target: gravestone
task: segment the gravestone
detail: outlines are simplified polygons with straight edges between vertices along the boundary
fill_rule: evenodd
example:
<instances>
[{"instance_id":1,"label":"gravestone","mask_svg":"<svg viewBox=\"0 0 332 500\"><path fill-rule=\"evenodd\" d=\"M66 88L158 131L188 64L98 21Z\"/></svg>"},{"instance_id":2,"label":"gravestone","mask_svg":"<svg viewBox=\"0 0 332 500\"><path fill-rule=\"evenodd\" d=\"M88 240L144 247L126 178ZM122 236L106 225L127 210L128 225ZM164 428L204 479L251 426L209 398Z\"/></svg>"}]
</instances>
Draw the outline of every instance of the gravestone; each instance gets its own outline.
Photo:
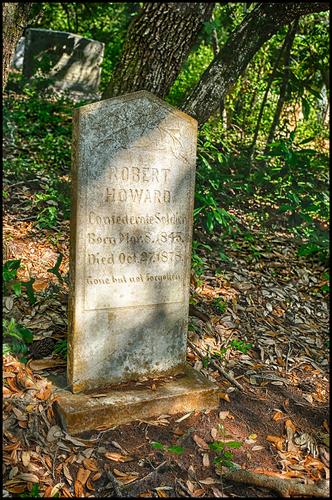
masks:
<instances>
[{"instance_id":1,"label":"gravestone","mask_svg":"<svg viewBox=\"0 0 332 500\"><path fill-rule=\"evenodd\" d=\"M58 90L76 91L86 93L92 93L97 92L100 80L101 66L103 59L104 47L103 43L85 38L71 33L41 29L27 29L26 34L23 69L23 75L28 78L39 76L44 78L44 86L51 86Z\"/></svg>"},{"instance_id":2,"label":"gravestone","mask_svg":"<svg viewBox=\"0 0 332 500\"><path fill-rule=\"evenodd\" d=\"M15 49L15 52L12 59L11 64L12 67L18 70L22 70L23 66L24 55L25 45L25 37L21 37L18 42Z\"/></svg>"},{"instance_id":3,"label":"gravestone","mask_svg":"<svg viewBox=\"0 0 332 500\"><path fill-rule=\"evenodd\" d=\"M148 92L141 91L79 107L74 112L73 127L73 162L72 183L73 201L71 227L68 369L68 380L71 390L59 401L60 415L64 426L72 432L164 413L173 413L217 406L218 399L215 385L185 363L188 319L197 127L196 121Z\"/></svg>"}]
</instances>

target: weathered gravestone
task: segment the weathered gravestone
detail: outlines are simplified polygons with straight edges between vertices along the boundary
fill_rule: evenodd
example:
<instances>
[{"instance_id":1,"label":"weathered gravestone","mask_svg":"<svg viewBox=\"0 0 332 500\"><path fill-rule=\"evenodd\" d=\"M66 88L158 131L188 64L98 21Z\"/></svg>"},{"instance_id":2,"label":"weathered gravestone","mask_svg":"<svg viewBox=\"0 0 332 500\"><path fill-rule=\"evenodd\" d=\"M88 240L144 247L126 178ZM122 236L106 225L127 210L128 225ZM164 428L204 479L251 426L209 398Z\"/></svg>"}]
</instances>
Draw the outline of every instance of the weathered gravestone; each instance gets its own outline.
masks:
<instances>
[{"instance_id":1,"label":"weathered gravestone","mask_svg":"<svg viewBox=\"0 0 332 500\"><path fill-rule=\"evenodd\" d=\"M71 432L77 432L98 426L117 423L164 413L174 413L218 406L218 398L215 385L186 364L186 353L191 255L191 243L197 128L196 121L145 90L80 107L74 111L73 152L73 205L71 235L71 275L69 317L68 383L75 394L68 393L58 402L63 425ZM97 393L108 394L97 398Z\"/></svg>"},{"instance_id":2,"label":"weathered gravestone","mask_svg":"<svg viewBox=\"0 0 332 500\"><path fill-rule=\"evenodd\" d=\"M25 37L21 37L18 42L15 49L15 52L12 59L11 64L12 67L18 70L22 70L23 66L24 55L25 45Z\"/></svg>"},{"instance_id":3,"label":"weathered gravestone","mask_svg":"<svg viewBox=\"0 0 332 500\"><path fill-rule=\"evenodd\" d=\"M36 76L40 76L44 78L44 86L49 85L59 90L67 90L88 93L97 92L100 80L101 66L103 60L104 44L94 40L87 39L71 33L41 29L27 29L26 35L24 55L23 72L24 76L28 78Z\"/></svg>"}]
</instances>

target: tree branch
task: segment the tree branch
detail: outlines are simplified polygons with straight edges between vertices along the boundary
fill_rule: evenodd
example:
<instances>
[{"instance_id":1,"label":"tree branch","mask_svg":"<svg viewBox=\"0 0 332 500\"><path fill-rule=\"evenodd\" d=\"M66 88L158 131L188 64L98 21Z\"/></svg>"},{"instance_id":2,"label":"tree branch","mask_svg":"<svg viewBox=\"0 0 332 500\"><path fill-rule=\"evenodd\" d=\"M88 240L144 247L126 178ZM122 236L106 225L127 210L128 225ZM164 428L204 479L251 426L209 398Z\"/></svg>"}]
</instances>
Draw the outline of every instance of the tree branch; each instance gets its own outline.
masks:
<instances>
[{"instance_id":1,"label":"tree branch","mask_svg":"<svg viewBox=\"0 0 332 500\"><path fill-rule=\"evenodd\" d=\"M185 100L182 106L182 110L197 119L200 124L204 123L218 107L220 102L228 93L234 83L243 72L252 58L265 42L281 29L285 25L290 23L299 16L322 11L329 10L329 3L307 2L305 3L260 3L248 14L238 28L232 34L224 46L204 73L194 89Z\"/></svg>"}]
</instances>

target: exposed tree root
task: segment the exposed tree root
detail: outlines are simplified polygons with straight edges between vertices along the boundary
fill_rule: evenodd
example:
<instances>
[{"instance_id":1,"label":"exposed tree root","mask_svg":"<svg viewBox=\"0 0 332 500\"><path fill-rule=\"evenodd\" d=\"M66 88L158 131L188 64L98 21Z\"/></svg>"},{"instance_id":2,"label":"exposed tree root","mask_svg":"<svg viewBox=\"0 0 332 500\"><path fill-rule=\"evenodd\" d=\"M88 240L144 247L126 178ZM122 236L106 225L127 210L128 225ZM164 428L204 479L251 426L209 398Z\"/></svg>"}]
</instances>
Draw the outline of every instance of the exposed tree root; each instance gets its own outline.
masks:
<instances>
[{"instance_id":1,"label":"exposed tree root","mask_svg":"<svg viewBox=\"0 0 332 500\"><path fill-rule=\"evenodd\" d=\"M225 480L239 483L243 483L272 490L280 494L281 497L288 498L293 496L310 497L318 497L329 498L329 488L328 481L322 480L315 484L304 484L298 481L300 479L289 479L278 477L272 477L266 474L256 473L248 470L240 469L241 470L232 471L224 475Z\"/></svg>"}]
</instances>

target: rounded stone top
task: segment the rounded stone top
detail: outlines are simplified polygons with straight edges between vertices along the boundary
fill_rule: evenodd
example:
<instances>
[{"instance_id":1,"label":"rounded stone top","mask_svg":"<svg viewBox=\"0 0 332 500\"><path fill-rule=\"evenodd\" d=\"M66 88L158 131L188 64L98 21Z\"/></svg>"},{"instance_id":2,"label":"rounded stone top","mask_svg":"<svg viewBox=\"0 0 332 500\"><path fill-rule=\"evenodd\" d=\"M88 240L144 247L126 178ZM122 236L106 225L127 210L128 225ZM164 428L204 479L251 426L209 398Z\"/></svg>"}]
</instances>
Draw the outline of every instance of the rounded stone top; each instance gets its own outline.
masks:
<instances>
[{"instance_id":1,"label":"rounded stone top","mask_svg":"<svg viewBox=\"0 0 332 500\"><path fill-rule=\"evenodd\" d=\"M88 38L81 35L69 32L56 30L52 30L44 28L29 28L25 31L28 33L28 31L38 33L36 32L41 32L42 35L49 34L50 37L54 36L62 36L67 38L70 37L75 37L77 38L86 40L87 42L91 42L105 46L104 42L100 42L100 41Z\"/></svg>"},{"instance_id":2,"label":"rounded stone top","mask_svg":"<svg viewBox=\"0 0 332 500\"><path fill-rule=\"evenodd\" d=\"M145 90L142 90L106 99L101 100L94 103L87 104L77 108L75 108L75 111L83 114L87 114L103 108L110 104L116 104L116 102L122 104L129 101L136 100L138 101L144 98L151 102L152 102L165 109L170 113L174 114L179 118L190 123L193 126L197 127L198 123L197 120L180 110L166 102L152 93Z\"/></svg>"}]
</instances>

